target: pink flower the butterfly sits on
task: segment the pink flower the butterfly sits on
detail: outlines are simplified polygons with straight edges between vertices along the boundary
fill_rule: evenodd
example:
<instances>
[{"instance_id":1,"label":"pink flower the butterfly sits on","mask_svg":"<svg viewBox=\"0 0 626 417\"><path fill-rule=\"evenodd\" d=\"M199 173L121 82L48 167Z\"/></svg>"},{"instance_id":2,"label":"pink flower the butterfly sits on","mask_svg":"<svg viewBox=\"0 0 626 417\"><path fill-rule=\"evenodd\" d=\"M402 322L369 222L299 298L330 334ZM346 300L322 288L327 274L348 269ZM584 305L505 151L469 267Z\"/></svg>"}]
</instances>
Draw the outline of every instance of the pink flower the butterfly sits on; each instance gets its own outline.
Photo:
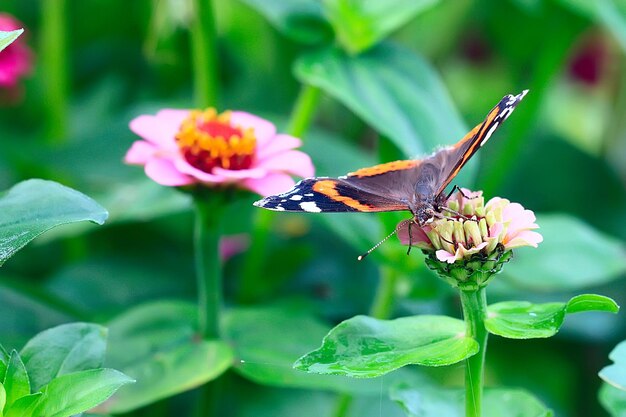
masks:
<instances>
[{"instance_id":1,"label":"pink flower the butterfly sits on","mask_svg":"<svg viewBox=\"0 0 626 417\"><path fill-rule=\"evenodd\" d=\"M130 164L144 165L146 175L159 184L170 186L186 186L194 184L202 184L208 186L235 186L253 191L263 196L284 192L295 185L291 175L306 177L314 175L314 167L308 155L295 149L301 145L300 139L286 134L278 134L272 123L255 115L240 111L218 113L211 108L204 111L164 109L153 115L141 115L130 122L130 129L145 140L135 142L125 156L125 161Z\"/></svg>"},{"instance_id":2,"label":"pink flower the butterfly sits on","mask_svg":"<svg viewBox=\"0 0 626 417\"><path fill-rule=\"evenodd\" d=\"M22 37L20 37L0 52L0 88L14 88L20 79L31 72L32 66L32 53L30 49L24 42ZM24 27L24 25L12 16L5 13L0 13L0 31L13 31Z\"/></svg>"},{"instance_id":3,"label":"pink flower the butterfly sits on","mask_svg":"<svg viewBox=\"0 0 626 417\"><path fill-rule=\"evenodd\" d=\"M435 251L436 256L439 261L451 264L477 253L482 252L487 255L494 251L498 245L502 245L505 251L524 246L536 247L544 239L541 235L533 230L539 227L535 222L536 218L532 211L526 209L521 205L499 197L494 197L485 204L481 191L473 192L463 188L461 192L456 191L446 203L448 208L463 215L466 219L460 216L447 214L445 218L437 219L422 227L412 224L410 240L412 245L428 251ZM398 232L398 237L403 244L408 245L409 241L408 225L403 225Z\"/></svg>"}]
</instances>

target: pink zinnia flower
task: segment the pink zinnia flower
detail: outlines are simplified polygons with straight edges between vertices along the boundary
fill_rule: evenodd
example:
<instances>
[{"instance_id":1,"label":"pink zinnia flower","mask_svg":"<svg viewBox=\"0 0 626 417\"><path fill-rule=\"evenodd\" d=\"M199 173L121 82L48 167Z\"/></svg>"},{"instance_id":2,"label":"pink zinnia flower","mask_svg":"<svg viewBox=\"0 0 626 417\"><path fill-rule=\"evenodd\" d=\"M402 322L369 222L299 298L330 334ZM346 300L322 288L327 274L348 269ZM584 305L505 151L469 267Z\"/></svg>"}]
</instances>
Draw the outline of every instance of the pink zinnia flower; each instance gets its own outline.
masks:
<instances>
[{"instance_id":1,"label":"pink zinnia flower","mask_svg":"<svg viewBox=\"0 0 626 417\"><path fill-rule=\"evenodd\" d=\"M130 164L144 165L147 176L160 184L170 186L185 186L195 184L214 186L227 186L232 185L250 190L264 196L280 193L293 187L294 181L290 175L304 177L313 176L314 169L309 156L294 149L302 145L299 139L286 134L277 134L275 126L270 122L254 115L239 111L226 112L219 114L211 108L204 111L163 109L154 115L141 115L130 122L131 131L145 139L134 143L126 155L125 161Z\"/></svg>"},{"instance_id":2,"label":"pink zinnia flower","mask_svg":"<svg viewBox=\"0 0 626 417\"><path fill-rule=\"evenodd\" d=\"M32 68L32 54L30 49L20 37L0 52L0 88L15 88L20 78L30 73ZM11 31L25 27L22 23L10 15L5 13L0 13L0 31Z\"/></svg>"},{"instance_id":3,"label":"pink zinnia flower","mask_svg":"<svg viewBox=\"0 0 626 417\"><path fill-rule=\"evenodd\" d=\"M530 246L537 247L543 239L541 235L533 230L539 227L535 222L536 218L532 211L524 209L521 205L499 197L492 198L485 206L482 191L474 192L463 188L461 192L455 192L446 203L449 209L463 216L446 214L445 218L435 220L421 228L414 224L411 225L411 244L427 251L435 251L436 258L442 262L452 263L469 257L477 253L482 253L488 256L500 245L506 251L523 246ZM398 230L398 236L403 244L409 245L408 224Z\"/></svg>"}]
</instances>

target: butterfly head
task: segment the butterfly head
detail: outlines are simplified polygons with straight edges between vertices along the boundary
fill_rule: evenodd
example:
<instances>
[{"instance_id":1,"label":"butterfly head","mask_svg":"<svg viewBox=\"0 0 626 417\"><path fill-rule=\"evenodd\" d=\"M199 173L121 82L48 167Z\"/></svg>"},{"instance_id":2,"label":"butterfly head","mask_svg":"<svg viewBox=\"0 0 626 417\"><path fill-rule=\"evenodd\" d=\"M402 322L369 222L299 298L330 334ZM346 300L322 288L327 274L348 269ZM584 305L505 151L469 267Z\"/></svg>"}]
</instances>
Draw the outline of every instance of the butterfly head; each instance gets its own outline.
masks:
<instances>
[{"instance_id":1,"label":"butterfly head","mask_svg":"<svg viewBox=\"0 0 626 417\"><path fill-rule=\"evenodd\" d=\"M413 213L414 214L414 218L416 222L419 226L423 226L432 222L437 214L434 205L430 203L423 203L417 207Z\"/></svg>"}]
</instances>

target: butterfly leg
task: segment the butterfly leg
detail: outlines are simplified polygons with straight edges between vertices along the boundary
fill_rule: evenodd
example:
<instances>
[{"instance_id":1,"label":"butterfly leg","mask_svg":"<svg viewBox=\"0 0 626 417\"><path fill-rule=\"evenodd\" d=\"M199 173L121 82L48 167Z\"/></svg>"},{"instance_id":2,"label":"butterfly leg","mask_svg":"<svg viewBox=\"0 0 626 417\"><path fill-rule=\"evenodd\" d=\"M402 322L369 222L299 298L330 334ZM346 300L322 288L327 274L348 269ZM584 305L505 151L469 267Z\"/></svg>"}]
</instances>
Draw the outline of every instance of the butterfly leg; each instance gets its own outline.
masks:
<instances>
[{"instance_id":1,"label":"butterfly leg","mask_svg":"<svg viewBox=\"0 0 626 417\"><path fill-rule=\"evenodd\" d=\"M445 200L446 201L450 198L453 193L458 190L464 198L469 199L471 199L469 200L477 198L480 196L475 196L471 197L466 195L463 191L458 185L454 185L452 189L448 195L447 196Z\"/></svg>"},{"instance_id":2,"label":"butterfly leg","mask_svg":"<svg viewBox=\"0 0 626 417\"><path fill-rule=\"evenodd\" d=\"M411 220L408 224L408 228L409 244L407 251L407 256L409 255L412 247L412 231L411 227L414 222L414 221Z\"/></svg>"}]
</instances>

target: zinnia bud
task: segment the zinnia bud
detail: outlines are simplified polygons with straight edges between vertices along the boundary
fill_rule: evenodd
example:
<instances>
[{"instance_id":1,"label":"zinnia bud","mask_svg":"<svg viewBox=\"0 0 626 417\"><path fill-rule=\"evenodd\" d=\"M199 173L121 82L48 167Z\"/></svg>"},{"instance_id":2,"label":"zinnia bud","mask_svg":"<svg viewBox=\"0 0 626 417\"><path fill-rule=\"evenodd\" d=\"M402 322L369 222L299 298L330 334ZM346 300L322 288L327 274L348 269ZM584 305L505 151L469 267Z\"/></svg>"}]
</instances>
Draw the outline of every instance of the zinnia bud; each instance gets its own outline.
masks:
<instances>
[{"instance_id":1,"label":"zinnia bud","mask_svg":"<svg viewBox=\"0 0 626 417\"><path fill-rule=\"evenodd\" d=\"M425 263L453 286L469 289L484 286L493 275L501 270L503 264L511 259L511 249L523 246L537 246L543 239L541 235L534 231L539 226L535 223L536 217L532 211L524 209L521 205L499 197L495 197L485 204L481 191L475 192L465 189L452 195L446 204L452 214L446 211L445 217L435 220L421 228L411 223L411 245L421 248L427 256ZM409 245L409 236L408 225L399 227L398 236L403 244ZM420 233L414 232L419 228Z\"/></svg>"}]
</instances>

